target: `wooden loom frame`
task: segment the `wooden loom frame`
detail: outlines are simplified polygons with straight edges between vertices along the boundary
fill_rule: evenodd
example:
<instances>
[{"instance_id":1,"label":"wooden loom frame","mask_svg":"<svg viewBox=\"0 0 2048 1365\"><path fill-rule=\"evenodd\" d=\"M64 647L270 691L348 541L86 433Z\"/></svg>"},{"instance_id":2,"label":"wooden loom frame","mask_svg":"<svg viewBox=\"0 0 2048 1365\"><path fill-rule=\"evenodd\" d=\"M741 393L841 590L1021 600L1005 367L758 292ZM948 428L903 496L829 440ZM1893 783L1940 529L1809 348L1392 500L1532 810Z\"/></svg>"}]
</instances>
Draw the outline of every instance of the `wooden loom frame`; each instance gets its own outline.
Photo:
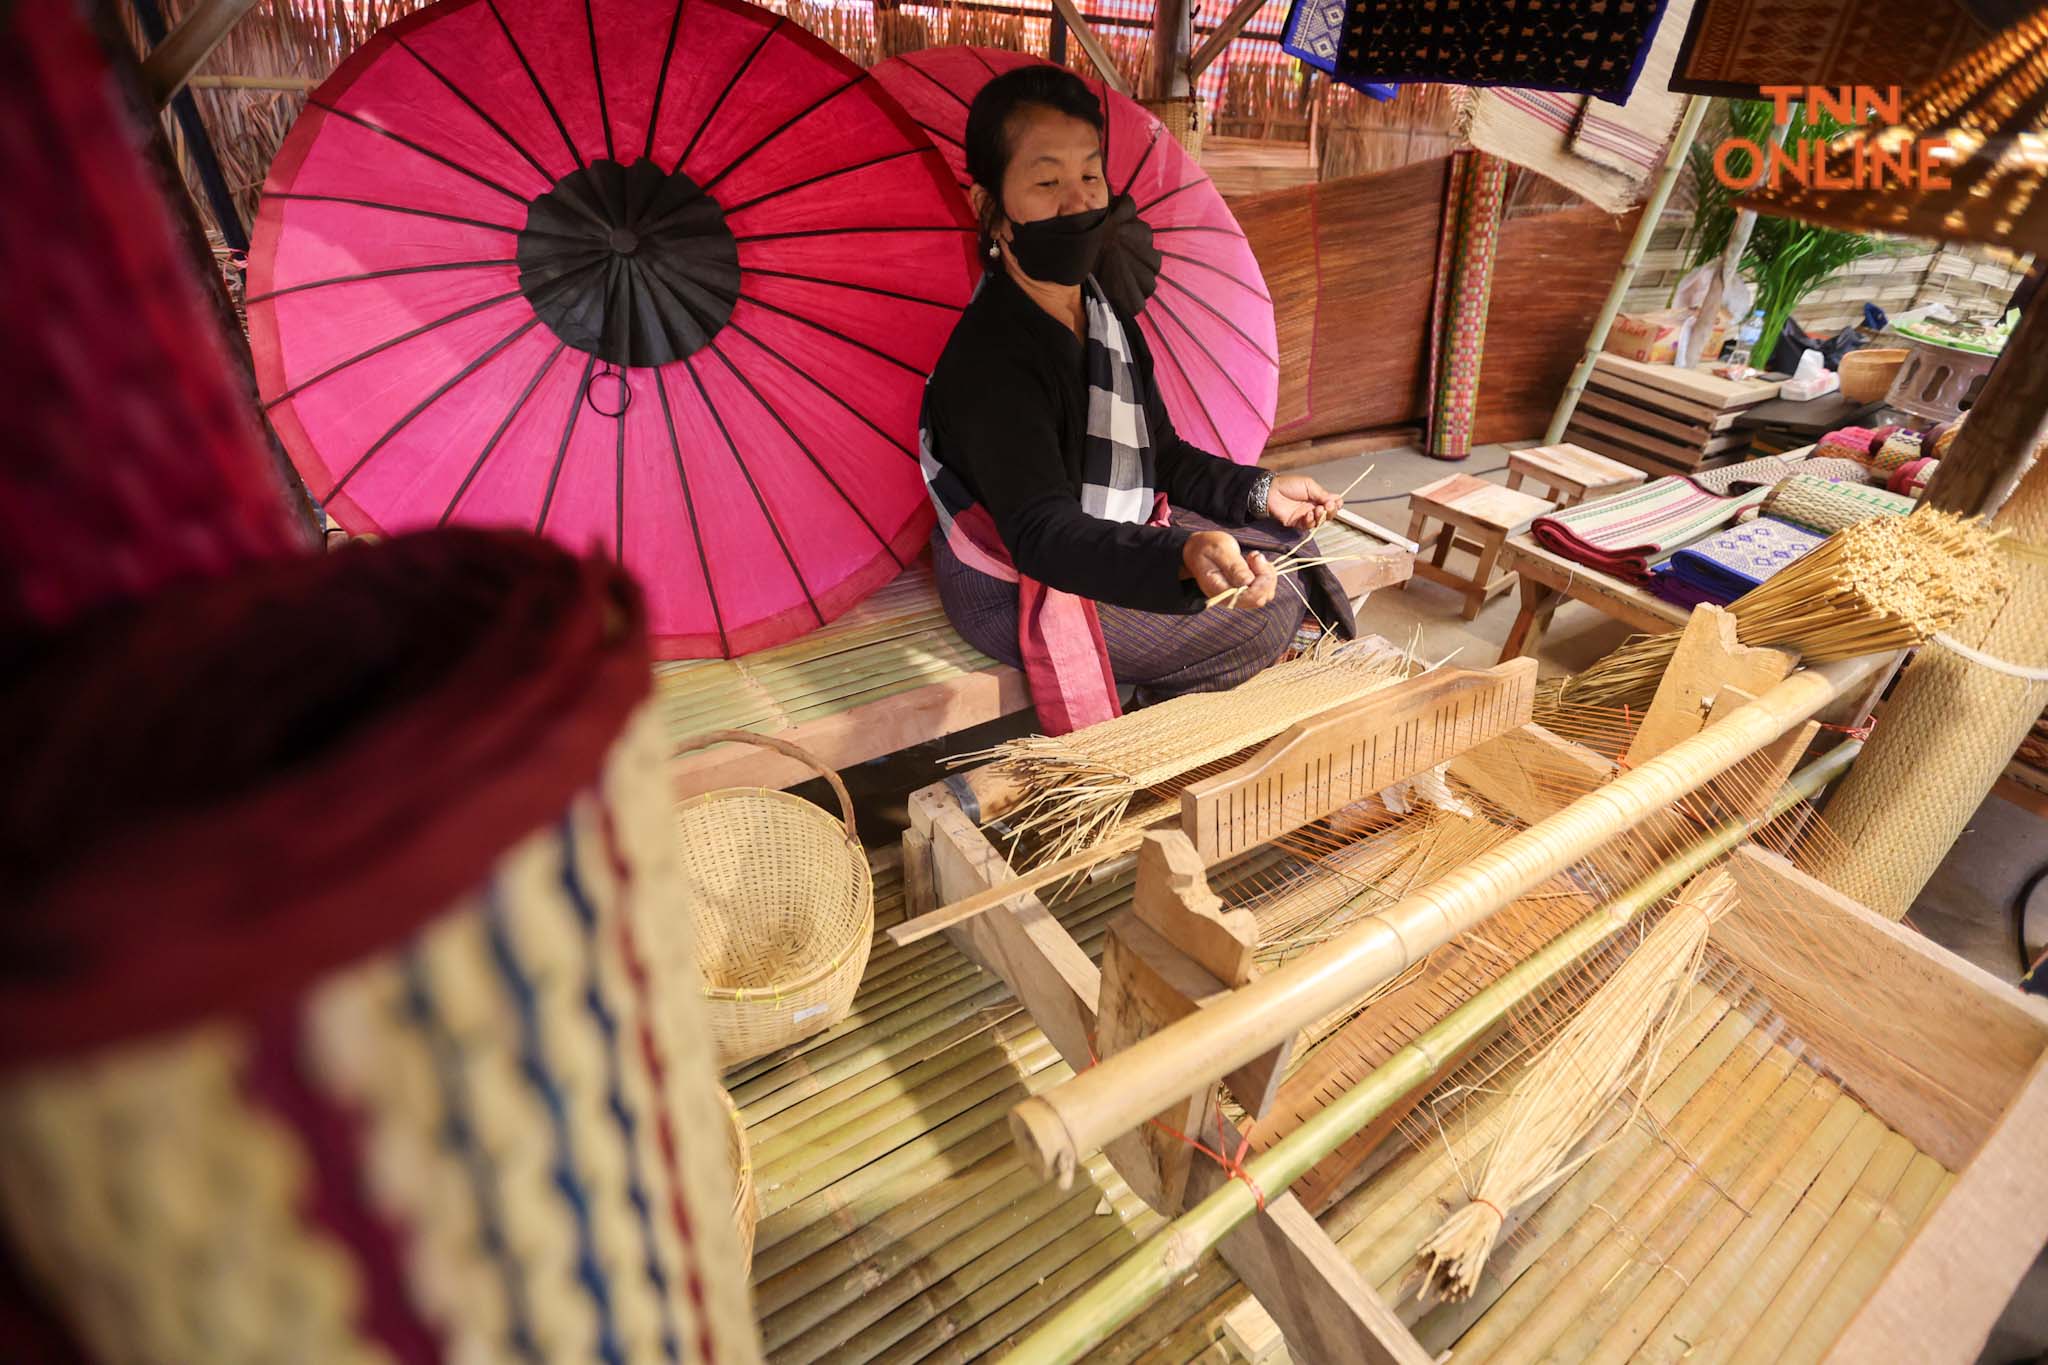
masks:
<instances>
[{"instance_id":1,"label":"wooden loom frame","mask_svg":"<svg viewBox=\"0 0 2048 1365\"><path fill-rule=\"evenodd\" d=\"M1870 1360L1908 1342L1917 1361L1970 1360L2048 1233L2048 1168L2037 1136L2048 1117L2048 1008L1836 893L1774 856L1748 846L1734 856L1744 883L1827 924L1854 960L1875 962L1919 1008L1910 1021L1835 1001L1820 1009L1773 976L1763 939L1735 936L1734 955L1766 989L1780 987L1779 1009L1874 1113L1957 1173L1956 1185L1925 1220L1831 1349L1829 1360ZM1131 908L1118 916L1098 968L1030 891L943 930L968 957L1002 977L1078 1075L1134 1040L1165 1037L1179 1021L1227 997L1251 977L1249 916L1221 913L1203 878L1204 857L1181 835L1147 836ZM1222 1239L1217 1250L1276 1322L1297 1363L1361 1360L1423 1365L1430 1357L1293 1193L1280 1193ZM903 848L908 907L914 916L1012 882L1013 872L973 819L983 796L1004 801L1000 785L951 780L913 794ZM1792 667L1785 655L1733 646L1720 613L1700 612L1667 678L1634 759L1693 734L1750 702ZM1138 1127L1103 1147L1130 1186L1171 1217L1230 1181L1219 1166ZM1530 724L1485 742L1514 751L1518 764L1578 774L1610 770L1606 760ZM1488 798L1530 822L1555 814L1560 799L1495 777L1479 779ZM1257 1114L1285 1063L1281 1048L1232 1073L1233 1095ZM1161 1117L1178 1131L1238 1136L1219 1120L1214 1085ZM1302 758L1302 726L1220 781L1249 784L1278 757ZM1757 749L1785 774L1814 732L1803 719ZM1033 1151L1029 1104L1012 1115L1021 1146ZM1329 735L1331 715L1307 724Z\"/></svg>"}]
</instances>

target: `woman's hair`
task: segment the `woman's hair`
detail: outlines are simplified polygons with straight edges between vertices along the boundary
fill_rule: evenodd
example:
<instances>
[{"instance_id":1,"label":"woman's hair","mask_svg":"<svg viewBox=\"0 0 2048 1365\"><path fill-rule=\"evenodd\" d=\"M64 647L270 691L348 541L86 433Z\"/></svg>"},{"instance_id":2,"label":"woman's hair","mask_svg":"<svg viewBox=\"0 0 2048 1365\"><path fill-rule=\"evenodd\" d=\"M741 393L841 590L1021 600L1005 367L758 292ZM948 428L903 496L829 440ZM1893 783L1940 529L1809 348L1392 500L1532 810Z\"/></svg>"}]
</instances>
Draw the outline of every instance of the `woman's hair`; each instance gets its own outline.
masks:
<instances>
[{"instance_id":1,"label":"woman's hair","mask_svg":"<svg viewBox=\"0 0 2048 1365\"><path fill-rule=\"evenodd\" d=\"M964 140L967 172L988 194L1000 213L1002 183L1015 150L1010 126L1012 116L1024 108L1038 105L1087 122L1100 133L1105 126L1101 102L1080 77L1063 67L1035 63L1008 71L988 81L975 96L969 111ZM993 220L982 223L985 250Z\"/></svg>"}]
</instances>

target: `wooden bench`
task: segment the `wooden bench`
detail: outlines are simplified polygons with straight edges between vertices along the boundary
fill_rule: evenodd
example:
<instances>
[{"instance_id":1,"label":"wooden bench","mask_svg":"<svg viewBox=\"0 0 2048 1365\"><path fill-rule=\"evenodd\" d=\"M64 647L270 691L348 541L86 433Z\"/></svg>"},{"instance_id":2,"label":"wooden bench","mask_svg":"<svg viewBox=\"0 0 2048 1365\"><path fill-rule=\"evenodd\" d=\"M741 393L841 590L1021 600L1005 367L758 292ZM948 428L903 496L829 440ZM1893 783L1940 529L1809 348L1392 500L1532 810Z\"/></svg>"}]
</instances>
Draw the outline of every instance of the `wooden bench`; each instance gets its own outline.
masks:
<instances>
[{"instance_id":1,"label":"wooden bench","mask_svg":"<svg viewBox=\"0 0 2048 1365\"><path fill-rule=\"evenodd\" d=\"M1509 537L1500 554L1499 565L1518 577L1521 608L1501 648L1500 660L1534 653L1557 607L1567 598L1584 602L1641 632L1659 632L1685 625L1689 612L1632 583L1553 553L1527 534Z\"/></svg>"},{"instance_id":2,"label":"wooden bench","mask_svg":"<svg viewBox=\"0 0 2048 1365\"><path fill-rule=\"evenodd\" d=\"M1028 709L1031 700L1024 675L975 650L954 630L940 606L928 559L920 562L826 627L777 647L736 659L665 662L654 667L657 701L672 743L710 729L739 729L773 735L798 744L831 768L845 768ZM787 787L814 775L794 760L739 745L722 745L672 759L671 778L677 799L728 786ZM1358 559L1333 566L1343 587L1354 598L1408 579L1413 556L1335 523L1317 533L1318 547L1329 554L1358 554Z\"/></svg>"},{"instance_id":3,"label":"wooden bench","mask_svg":"<svg viewBox=\"0 0 2048 1365\"><path fill-rule=\"evenodd\" d=\"M1521 489L1525 478L1540 484L1558 508L1572 507L1590 498L1600 498L1642 484L1648 476L1636 468L1566 443L1511 452L1509 459L1506 486L1513 491Z\"/></svg>"},{"instance_id":4,"label":"wooden bench","mask_svg":"<svg viewBox=\"0 0 2048 1365\"><path fill-rule=\"evenodd\" d=\"M1415 565L1415 573L1464 593L1463 619L1474 620L1490 598L1504 590L1514 581L1512 572L1495 573L1497 561L1508 535L1553 508L1548 501L1468 475L1454 474L1411 491L1409 496L1410 520L1407 538L1423 544L1432 521L1440 525L1429 561ZM1453 549L1475 554L1477 563L1469 577L1446 566Z\"/></svg>"}]
</instances>

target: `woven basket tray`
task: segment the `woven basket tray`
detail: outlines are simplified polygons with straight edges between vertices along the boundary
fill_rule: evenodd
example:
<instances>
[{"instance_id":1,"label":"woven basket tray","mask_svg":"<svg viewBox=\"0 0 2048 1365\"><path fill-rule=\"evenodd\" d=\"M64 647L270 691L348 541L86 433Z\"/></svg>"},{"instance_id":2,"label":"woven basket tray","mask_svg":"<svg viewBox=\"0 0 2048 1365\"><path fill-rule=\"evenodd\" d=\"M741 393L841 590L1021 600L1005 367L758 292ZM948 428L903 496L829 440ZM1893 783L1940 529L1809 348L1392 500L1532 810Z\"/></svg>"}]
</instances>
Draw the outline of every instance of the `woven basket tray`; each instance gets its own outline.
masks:
<instances>
[{"instance_id":1,"label":"woven basket tray","mask_svg":"<svg viewBox=\"0 0 2048 1365\"><path fill-rule=\"evenodd\" d=\"M698 964L721 1065L726 1067L779 1049L830 1026L846 1013L864 970L873 936L873 894L867 858L856 834L851 799L837 775L786 741L740 731L716 731L682 742L676 754L730 741L770 748L810 765L826 778L840 802L842 820L789 792L752 788L723 789L691 798L675 806L675 825L687 904L693 919Z\"/></svg>"}]
</instances>

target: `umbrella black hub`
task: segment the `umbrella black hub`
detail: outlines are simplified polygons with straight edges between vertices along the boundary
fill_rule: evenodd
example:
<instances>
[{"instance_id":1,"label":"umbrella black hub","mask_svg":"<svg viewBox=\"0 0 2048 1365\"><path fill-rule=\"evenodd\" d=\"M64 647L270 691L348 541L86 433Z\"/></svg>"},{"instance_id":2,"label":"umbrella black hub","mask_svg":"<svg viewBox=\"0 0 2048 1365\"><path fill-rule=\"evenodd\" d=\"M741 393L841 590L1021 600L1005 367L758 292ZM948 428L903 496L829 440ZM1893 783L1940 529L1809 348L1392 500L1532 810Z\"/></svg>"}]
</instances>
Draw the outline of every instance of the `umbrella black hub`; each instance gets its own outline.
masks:
<instances>
[{"instance_id":1,"label":"umbrella black hub","mask_svg":"<svg viewBox=\"0 0 2048 1365\"><path fill-rule=\"evenodd\" d=\"M621 367L655 367L675 362L706 346L732 315L741 288L737 246L720 204L687 176L643 159L629 167L604 159L566 175L530 204L527 223L518 238L519 285L540 318L567 344Z\"/></svg>"},{"instance_id":2,"label":"umbrella black hub","mask_svg":"<svg viewBox=\"0 0 2048 1365\"><path fill-rule=\"evenodd\" d=\"M1128 316L1137 317L1156 290L1163 257L1154 244L1154 233L1138 212L1129 194L1119 194L1110 203L1107 236L1095 272L1096 281L1110 301Z\"/></svg>"}]
</instances>

